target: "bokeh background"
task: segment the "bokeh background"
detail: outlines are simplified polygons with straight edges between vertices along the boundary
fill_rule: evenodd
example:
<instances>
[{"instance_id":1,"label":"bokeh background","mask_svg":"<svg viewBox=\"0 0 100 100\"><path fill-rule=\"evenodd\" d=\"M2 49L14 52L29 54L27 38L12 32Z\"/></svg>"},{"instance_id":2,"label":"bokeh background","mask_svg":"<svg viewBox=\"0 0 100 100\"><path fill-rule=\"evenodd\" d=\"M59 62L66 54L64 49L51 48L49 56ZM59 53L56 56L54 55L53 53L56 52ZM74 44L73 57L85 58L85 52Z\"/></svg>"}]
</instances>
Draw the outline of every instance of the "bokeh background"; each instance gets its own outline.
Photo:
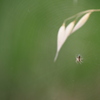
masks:
<instances>
[{"instance_id":1,"label":"bokeh background","mask_svg":"<svg viewBox=\"0 0 100 100\"><path fill-rule=\"evenodd\" d=\"M100 100L100 12L94 12L90 17L86 24L81 28L69 37L63 46L57 60L54 64L54 57L56 52L56 48L57 34L59 28L62 24L65 19L77 13L90 9L100 9L100 0L0 0L0 100ZM78 64L74 61L77 54L81 54L84 59L82 64Z\"/></svg>"}]
</instances>

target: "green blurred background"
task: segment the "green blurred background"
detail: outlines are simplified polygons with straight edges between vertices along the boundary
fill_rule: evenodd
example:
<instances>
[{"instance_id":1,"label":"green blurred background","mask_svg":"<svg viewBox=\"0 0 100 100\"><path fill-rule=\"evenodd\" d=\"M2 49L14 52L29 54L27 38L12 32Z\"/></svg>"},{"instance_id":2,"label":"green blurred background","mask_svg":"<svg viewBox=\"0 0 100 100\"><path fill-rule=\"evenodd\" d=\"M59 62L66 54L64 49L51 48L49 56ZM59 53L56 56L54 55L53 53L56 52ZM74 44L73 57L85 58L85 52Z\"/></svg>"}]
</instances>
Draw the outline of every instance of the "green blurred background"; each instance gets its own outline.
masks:
<instances>
[{"instance_id":1,"label":"green blurred background","mask_svg":"<svg viewBox=\"0 0 100 100\"><path fill-rule=\"evenodd\" d=\"M70 36L62 48L57 60L54 64L54 58L56 51L56 47L57 33L59 28L62 24L65 19L75 14L85 10L92 9L100 9L100 0L0 0L0 100L100 100L100 12L96 12L92 14L86 24L76 32ZM77 64L75 61L75 56L79 54L82 55L84 59L82 64Z\"/></svg>"}]
</instances>

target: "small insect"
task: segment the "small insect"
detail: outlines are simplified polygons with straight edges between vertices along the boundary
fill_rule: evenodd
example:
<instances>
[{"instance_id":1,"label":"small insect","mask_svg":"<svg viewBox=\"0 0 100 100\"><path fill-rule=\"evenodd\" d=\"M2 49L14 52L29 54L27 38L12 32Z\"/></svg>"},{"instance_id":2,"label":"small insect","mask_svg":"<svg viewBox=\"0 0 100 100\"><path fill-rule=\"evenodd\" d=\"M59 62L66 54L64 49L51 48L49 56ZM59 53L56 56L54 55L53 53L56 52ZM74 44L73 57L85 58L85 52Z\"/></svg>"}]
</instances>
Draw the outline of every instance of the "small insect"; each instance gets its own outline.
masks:
<instances>
[{"instance_id":1,"label":"small insect","mask_svg":"<svg viewBox=\"0 0 100 100\"><path fill-rule=\"evenodd\" d=\"M76 58L76 63L82 63L83 61L83 59L81 55L79 53L78 56Z\"/></svg>"}]
</instances>

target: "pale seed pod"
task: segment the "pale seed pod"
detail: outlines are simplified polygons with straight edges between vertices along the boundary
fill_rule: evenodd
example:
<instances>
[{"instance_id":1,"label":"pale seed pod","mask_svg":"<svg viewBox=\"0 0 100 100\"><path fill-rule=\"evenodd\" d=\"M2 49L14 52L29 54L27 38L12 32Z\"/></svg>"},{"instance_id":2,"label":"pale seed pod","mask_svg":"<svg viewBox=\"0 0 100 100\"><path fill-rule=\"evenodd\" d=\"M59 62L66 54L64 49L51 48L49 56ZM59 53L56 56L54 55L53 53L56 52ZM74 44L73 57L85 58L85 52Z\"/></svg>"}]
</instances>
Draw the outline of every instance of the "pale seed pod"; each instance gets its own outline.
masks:
<instances>
[{"instance_id":1,"label":"pale seed pod","mask_svg":"<svg viewBox=\"0 0 100 100\"><path fill-rule=\"evenodd\" d=\"M60 28L58 32L57 41L57 48L56 55L54 59L55 62L57 58L58 57L58 53L59 53L61 46L62 48L63 42L63 41L65 33L65 24L63 24Z\"/></svg>"},{"instance_id":2,"label":"pale seed pod","mask_svg":"<svg viewBox=\"0 0 100 100\"><path fill-rule=\"evenodd\" d=\"M58 32L57 43L57 51L59 51L62 46L64 41L65 29L65 24L63 24L60 28Z\"/></svg>"},{"instance_id":3,"label":"pale seed pod","mask_svg":"<svg viewBox=\"0 0 100 100\"><path fill-rule=\"evenodd\" d=\"M72 34L74 32L83 26L87 21L91 13L89 12L90 13L86 13L77 23L73 29Z\"/></svg>"},{"instance_id":4,"label":"pale seed pod","mask_svg":"<svg viewBox=\"0 0 100 100\"><path fill-rule=\"evenodd\" d=\"M66 28L65 33L65 41L72 32L75 24L75 21L71 22Z\"/></svg>"},{"instance_id":5,"label":"pale seed pod","mask_svg":"<svg viewBox=\"0 0 100 100\"><path fill-rule=\"evenodd\" d=\"M57 43L57 50L56 55L54 59L55 62L58 56L58 54L61 48L70 34L71 33L75 23L75 21L74 21L70 23L66 28L65 30L65 24L63 24L60 28L58 32Z\"/></svg>"}]
</instances>

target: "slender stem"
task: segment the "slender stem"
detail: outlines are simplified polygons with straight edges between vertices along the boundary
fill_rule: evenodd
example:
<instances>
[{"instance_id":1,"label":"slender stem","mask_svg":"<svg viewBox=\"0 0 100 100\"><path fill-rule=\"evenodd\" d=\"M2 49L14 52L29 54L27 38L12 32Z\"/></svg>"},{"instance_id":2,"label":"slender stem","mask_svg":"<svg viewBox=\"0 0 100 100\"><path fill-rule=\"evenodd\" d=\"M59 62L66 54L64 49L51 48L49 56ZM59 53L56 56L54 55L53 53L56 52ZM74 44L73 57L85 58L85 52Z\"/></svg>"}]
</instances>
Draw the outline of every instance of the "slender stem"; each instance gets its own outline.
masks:
<instances>
[{"instance_id":1,"label":"slender stem","mask_svg":"<svg viewBox=\"0 0 100 100\"><path fill-rule=\"evenodd\" d=\"M100 11L100 9L93 9L94 12L99 11Z\"/></svg>"},{"instance_id":2,"label":"slender stem","mask_svg":"<svg viewBox=\"0 0 100 100\"><path fill-rule=\"evenodd\" d=\"M80 16L86 13L91 12L89 13L100 11L100 9L92 9L90 10L83 11L79 13L78 13L73 16L69 17L70 18L65 19L63 23L67 23L65 22L77 16Z\"/></svg>"}]
</instances>

